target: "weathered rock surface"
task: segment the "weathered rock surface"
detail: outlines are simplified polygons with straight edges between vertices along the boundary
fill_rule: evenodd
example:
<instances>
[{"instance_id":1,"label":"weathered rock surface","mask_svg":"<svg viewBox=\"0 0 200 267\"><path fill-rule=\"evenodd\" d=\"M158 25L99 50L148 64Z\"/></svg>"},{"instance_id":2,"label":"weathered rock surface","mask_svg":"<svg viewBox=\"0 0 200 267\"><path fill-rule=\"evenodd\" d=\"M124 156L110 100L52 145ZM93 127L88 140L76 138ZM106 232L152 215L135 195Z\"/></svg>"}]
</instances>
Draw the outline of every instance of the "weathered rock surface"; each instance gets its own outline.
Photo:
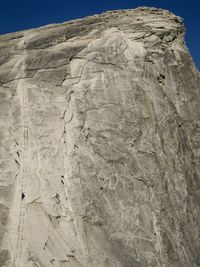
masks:
<instances>
[{"instance_id":1,"label":"weathered rock surface","mask_svg":"<svg viewBox=\"0 0 200 267\"><path fill-rule=\"evenodd\" d=\"M199 75L183 42L184 28L181 19L167 11L151 8L140 8L135 10L115 11L66 23L0 36L0 169L0 267L143 267L148 266L185 267L200 266L200 108L200 88Z\"/></svg>"}]
</instances>

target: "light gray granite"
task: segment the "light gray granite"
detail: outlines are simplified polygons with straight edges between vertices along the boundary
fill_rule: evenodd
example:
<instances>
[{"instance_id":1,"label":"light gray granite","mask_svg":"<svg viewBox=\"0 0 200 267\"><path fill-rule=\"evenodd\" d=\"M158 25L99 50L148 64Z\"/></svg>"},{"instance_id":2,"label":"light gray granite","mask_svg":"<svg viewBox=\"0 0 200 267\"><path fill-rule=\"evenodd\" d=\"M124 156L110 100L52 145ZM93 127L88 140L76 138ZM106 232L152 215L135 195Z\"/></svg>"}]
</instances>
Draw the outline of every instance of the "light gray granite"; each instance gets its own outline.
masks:
<instances>
[{"instance_id":1,"label":"light gray granite","mask_svg":"<svg viewBox=\"0 0 200 267\"><path fill-rule=\"evenodd\" d=\"M200 77L184 44L184 28L182 19L165 10L150 8L140 8L133 10L114 11L78 20L0 36L0 232L0 267L7 267L195 267L200 266L200 87Z\"/></svg>"}]
</instances>

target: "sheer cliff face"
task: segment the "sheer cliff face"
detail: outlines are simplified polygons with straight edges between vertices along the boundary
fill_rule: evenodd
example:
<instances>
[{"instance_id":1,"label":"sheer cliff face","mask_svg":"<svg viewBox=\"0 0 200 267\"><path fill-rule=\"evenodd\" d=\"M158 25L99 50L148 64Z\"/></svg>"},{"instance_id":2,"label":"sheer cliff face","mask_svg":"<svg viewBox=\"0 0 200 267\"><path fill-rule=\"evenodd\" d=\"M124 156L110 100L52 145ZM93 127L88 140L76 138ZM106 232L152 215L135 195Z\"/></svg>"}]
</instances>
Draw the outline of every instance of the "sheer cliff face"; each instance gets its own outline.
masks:
<instances>
[{"instance_id":1,"label":"sheer cliff face","mask_svg":"<svg viewBox=\"0 0 200 267\"><path fill-rule=\"evenodd\" d=\"M0 36L0 172L0 267L144 267L148 266L171 267L185 267L200 266L200 169L199 165L200 149L200 89L199 75L183 42L183 25L181 19L166 11L158 9L138 8L140 9L112 12L67 23Z\"/></svg>"}]
</instances>

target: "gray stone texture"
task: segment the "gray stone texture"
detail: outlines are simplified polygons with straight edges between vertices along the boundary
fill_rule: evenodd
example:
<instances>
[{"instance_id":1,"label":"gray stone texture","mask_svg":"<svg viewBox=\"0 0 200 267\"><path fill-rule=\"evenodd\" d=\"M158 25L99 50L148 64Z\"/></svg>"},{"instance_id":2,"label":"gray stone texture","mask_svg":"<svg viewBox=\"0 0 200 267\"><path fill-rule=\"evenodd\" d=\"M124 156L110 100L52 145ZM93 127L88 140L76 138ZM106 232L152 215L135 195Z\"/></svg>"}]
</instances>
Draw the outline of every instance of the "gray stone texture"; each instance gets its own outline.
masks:
<instances>
[{"instance_id":1,"label":"gray stone texture","mask_svg":"<svg viewBox=\"0 0 200 267\"><path fill-rule=\"evenodd\" d=\"M114 11L61 24L53 24L48 26L0 36L0 236L0 267L169 267L200 267L200 86L199 74L194 65L184 42L184 28L182 19L165 10L150 8L140 8L133 10Z\"/></svg>"}]
</instances>

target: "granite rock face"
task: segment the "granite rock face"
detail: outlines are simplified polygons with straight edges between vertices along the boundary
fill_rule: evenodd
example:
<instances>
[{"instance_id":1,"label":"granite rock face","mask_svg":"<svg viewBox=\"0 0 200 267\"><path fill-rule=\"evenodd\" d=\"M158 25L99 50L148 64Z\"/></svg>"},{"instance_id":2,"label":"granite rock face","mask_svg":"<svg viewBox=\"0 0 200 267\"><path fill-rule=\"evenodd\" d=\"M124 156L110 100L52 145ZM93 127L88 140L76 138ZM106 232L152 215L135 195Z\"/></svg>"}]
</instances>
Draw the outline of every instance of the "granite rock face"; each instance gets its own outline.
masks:
<instances>
[{"instance_id":1,"label":"granite rock face","mask_svg":"<svg viewBox=\"0 0 200 267\"><path fill-rule=\"evenodd\" d=\"M200 88L199 75L184 44L184 28L182 19L165 10L150 8L139 8L134 10L114 11L66 23L0 36L0 213L0 267L116 267L185 267L200 266Z\"/></svg>"}]
</instances>

